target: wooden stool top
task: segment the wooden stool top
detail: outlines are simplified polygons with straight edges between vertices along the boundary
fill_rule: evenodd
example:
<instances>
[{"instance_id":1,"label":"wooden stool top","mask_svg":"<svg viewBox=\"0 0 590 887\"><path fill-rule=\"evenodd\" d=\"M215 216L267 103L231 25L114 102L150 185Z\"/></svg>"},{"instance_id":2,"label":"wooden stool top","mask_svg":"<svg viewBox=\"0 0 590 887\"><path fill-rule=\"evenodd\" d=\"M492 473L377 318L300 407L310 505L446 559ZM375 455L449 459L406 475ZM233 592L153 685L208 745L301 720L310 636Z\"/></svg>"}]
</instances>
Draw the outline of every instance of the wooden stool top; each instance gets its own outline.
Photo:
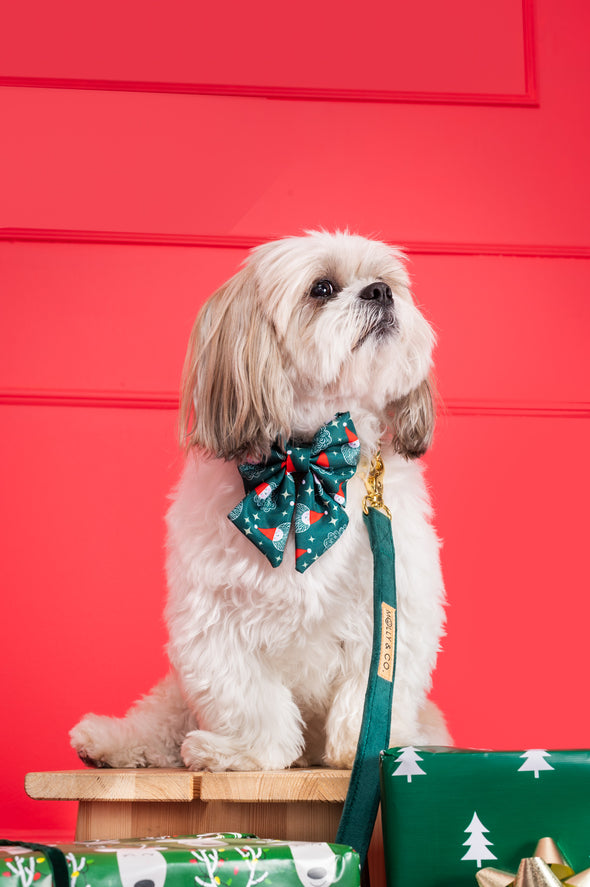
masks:
<instances>
[{"instance_id":1,"label":"wooden stool top","mask_svg":"<svg viewBox=\"0 0 590 887\"><path fill-rule=\"evenodd\" d=\"M179 769L85 769L28 773L25 778L25 790L32 799L94 801L191 801L197 799L202 801L251 802L309 802L344 803L351 771L317 768L274 771L224 772L217 773Z\"/></svg>"}]
</instances>

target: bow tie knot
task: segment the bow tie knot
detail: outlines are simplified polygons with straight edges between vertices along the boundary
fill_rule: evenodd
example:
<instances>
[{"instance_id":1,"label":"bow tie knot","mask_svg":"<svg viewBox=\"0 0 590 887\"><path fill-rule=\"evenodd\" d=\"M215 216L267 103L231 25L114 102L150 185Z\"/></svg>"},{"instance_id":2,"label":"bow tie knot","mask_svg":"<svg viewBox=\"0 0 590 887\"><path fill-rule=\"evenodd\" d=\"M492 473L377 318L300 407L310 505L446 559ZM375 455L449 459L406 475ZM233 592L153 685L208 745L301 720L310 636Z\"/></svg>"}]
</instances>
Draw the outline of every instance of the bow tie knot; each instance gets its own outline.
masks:
<instances>
[{"instance_id":1,"label":"bow tie knot","mask_svg":"<svg viewBox=\"0 0 590 887\"><path fill-rule=\"evenodd\" d=\"M227 517L260 549L274 567L281 564L291 525L295 527L296 569L302 573L342 535L349 521L344 508L346 501L346 484L355 472L360 453L359 442L349 413L341 413L319 430L309 445L290 440L284 448L279 443L272 447L270 456L262 463L242 463L239 468L244 484L246 495Z\"/></svg>"},{"instance_id":2,"label":"bow tie knot","mask_svg":"<svg viewBox=\"0 0 590 887\"><path fill-rule=\"evenodd\" d=\"M304 474L309 470L310 456L310 450L305 447L293 447L287 451L284 464L286 472L293 475Z\"/></svg>"}]
</instances>

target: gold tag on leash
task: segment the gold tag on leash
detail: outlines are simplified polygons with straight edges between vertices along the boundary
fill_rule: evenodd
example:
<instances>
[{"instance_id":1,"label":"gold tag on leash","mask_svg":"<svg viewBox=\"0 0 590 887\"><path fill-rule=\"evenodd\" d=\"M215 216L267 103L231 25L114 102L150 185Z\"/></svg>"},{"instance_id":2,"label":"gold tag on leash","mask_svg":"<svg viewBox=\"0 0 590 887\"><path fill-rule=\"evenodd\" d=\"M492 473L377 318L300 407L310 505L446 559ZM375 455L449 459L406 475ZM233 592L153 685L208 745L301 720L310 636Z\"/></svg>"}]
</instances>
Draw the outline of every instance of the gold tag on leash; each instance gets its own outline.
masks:
<instances>
[{"instance_id":1,"label":"gold tag on leash","mask_svg":"<svg viewBox=\"0 0 590 887\"><path fill-rule=\"evenodd\" d=\"M378 672L378 676L390 682L393 680L395 648L395 628L396 610L391 606L384 602L381 605L382 616L381 629L381 645Z\"/></svg>"}]
</instances>

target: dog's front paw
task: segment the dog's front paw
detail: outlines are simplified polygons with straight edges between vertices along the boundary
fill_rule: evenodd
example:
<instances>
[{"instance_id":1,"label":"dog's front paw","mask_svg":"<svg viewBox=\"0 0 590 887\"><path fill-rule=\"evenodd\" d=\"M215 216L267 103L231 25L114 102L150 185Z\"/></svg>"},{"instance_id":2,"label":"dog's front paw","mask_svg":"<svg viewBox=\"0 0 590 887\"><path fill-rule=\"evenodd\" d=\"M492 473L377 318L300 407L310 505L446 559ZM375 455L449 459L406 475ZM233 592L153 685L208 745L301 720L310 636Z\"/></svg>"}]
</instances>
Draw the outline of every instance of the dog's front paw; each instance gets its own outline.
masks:
<instances>
[{"instance_id":1,"label":"dog's front paw","mask_svg":"<svg viewBox=\"0 0 590 887\"><path fill-rule=\"evenodd\" d=\"M324 766L334 769L352 769L356 752L356 744L353 748L337 748L327 749L324 758Z\"/></svg>"},{"instance_id":2,"label":"dog's front paw","mask_svg":"<svg viewBox=\"0 0 590 887\"><path fill-rule=\"evenodd\" d=\"M360 720L356 716L349 714L345 716L337 717L338 712L333 710L328 720L326 732L326 744L324 754L324 766L339 770L351 770L353 764L359 737Z\"/></svg>"},{"instance_id":3,"label":"dog's front paw","mask_svg":"<svg viewBox=\"0 0 590 887\"><path fill-rule=\"evenodd\" d=\"M127 746L128 737L125 729L123 720L104 716L88 714L69 732L71 744L82 761L89 766L101 768L128 768L145 767L147 763L145 753L145 747L135 745Z\"/></svg>"},{"instance_id":4,"label":"dog's front paw","mask_svg":"<svg viewBox=\"0 0 590 887\"><path fill-rule=\"evenodd\" d=\"M292 764L297 755L286 753L277 748L258 749L254 746L247 746L237 738L232 738L206 731L195 730L189 733L182 744L181 751L182 758L187 768L193 770L225 771L230 770L244 771L284 769Z\"/></svg>"},{"instance_id":5,"label":"dog's front paw","mask_svg":"<svg viewBox=\"0 0 590 887\"><path fill-rule=\"evenodd\" d=\"M355 758L358 741L358 732L349 728L343 727L338 734L327 739L324 757L324 762L325 766L335 769L351 769Z\"/></svg>"}]
</instances>

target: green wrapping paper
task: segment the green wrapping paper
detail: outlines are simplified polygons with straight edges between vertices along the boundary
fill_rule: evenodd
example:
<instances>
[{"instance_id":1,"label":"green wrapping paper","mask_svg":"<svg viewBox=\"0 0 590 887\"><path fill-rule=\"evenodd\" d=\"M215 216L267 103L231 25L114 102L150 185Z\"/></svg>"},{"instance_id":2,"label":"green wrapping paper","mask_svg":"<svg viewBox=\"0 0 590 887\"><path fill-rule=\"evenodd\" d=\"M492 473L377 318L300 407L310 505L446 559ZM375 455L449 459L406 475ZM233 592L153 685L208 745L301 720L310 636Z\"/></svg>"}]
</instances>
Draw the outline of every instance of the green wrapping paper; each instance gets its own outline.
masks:
<instances>
[{"instance_id":1,"label":"green wrapping paper","mask_svg":"<svg viewBox=\"0 0 590 887\"><path fill-rule=\"evenodd\" d=\"M18 845L0 846L0 887L254 887L259 884L268 887L331 887L357 887L360 883L360 867L358 855L349 847L325 843L272 841L234 834L210 835L99 841L57 845L67 864L67 872L60 875L54 859L52 864L49 847Z\"/></svg>"},{"instance_id":2,"label":"green wrapping paper","mask_svg":"<svg viewBox=\"0 0 590 887\"><path fill-rule=\"evenodd\" d=\"M589 867L590 861L590 751L570 750L485 751L429 747L419 748L407 747L390 749L381 755L382 809L387 880L389 887L474 887L476 873L486 866L516 872L522 859L529 856L540 837L551 836L576 873Z\"/></svg>"}]
</instances>

